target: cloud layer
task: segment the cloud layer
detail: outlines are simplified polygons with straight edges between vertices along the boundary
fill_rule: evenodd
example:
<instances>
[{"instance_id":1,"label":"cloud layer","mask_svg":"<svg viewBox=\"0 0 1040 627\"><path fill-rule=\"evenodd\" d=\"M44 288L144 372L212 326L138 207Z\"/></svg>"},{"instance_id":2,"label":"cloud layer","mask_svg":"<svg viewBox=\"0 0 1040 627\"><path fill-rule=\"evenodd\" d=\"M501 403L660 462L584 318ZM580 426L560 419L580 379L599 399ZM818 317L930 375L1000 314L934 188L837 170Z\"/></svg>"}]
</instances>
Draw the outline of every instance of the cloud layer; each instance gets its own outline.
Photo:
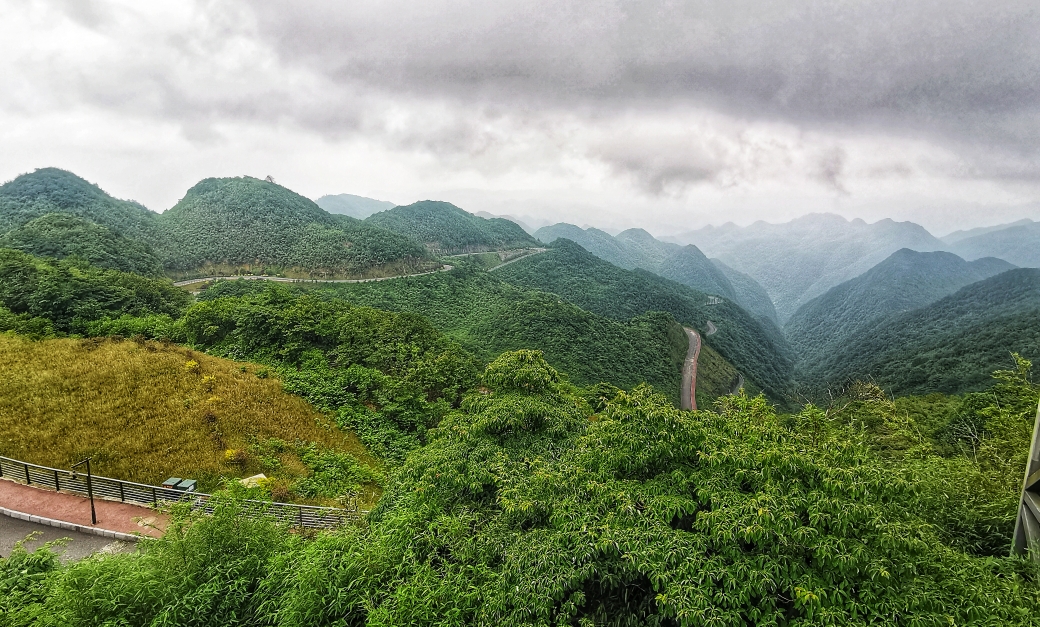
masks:
<instances>
[{"instance_id":1,"label":"cloud layer","mask_svg":"<svg viewBox=\"0 0 1040 627\"><path fill-rule=\"evenodd\" d=\"M305 193L380 193L398 202L454 194L491 211L524 200L535 213L577 212L573 220L655 224L660 228L724 220L781 219L816 209L875 217L887 215L937 224L954 209L970 219L972 207L992 207L977 223L1032 211L1040 197L1040 14L1034 3L1006 1L995 7L967 0L730 2L651 0L640 2L583 1L451 2L180 1L13 0L0 30L0 138L11 148L0 159L5 178L48 162L84 167L161 210L198 177L273 170Z\"/></svg>"}]
</instances>

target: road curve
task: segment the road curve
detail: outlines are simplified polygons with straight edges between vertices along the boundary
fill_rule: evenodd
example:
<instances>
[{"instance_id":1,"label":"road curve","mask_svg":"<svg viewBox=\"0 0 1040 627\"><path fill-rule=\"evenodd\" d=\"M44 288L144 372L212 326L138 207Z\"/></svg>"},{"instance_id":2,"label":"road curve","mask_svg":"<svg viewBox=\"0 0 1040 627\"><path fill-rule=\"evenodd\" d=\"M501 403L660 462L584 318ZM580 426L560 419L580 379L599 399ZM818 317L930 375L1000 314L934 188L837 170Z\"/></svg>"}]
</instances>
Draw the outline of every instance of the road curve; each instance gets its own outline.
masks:
<instances>
[{"instance_id":1,"label":"road curve","mask_svg":"<svg viewBox=\"0 0 1040 627\"><path fill-rule=\"evenodd\" d=\"M533 249L533 251L529 253L504 262L498 265L488 269L488 272L494 271L518 261L522 260L541 253L546 252L547 249Z\"/></svg>"},{"instance_id":2,"label":"road curve","mask_svg":"<svg viewBox=\"0 0 1040 627\"><path fill-rule=\"evenodd\" d=\"M250 275L218 276L198 278L174 282L174 285L180 287L203 282L219 280L263 280L276 282L299 283L356 283L375 282L401 278L424 276L440 272L450 271L454 267L450 265L444 265L436 270L421 273L364 279L301 279L281 277Z\"/></svg>"},{"instance_id":3,"label":"road curve","mask_svg":"<svg viewBox=\"0 0 1040 627\"><path fill-rule=\"evenodd\" d=\"M684 365L683 372L681 398L681 408L684 410L697 410L695 393L696 387L697 362L699 355L701 344L701 340L699 334L694 330L690 328L684 328L689 338L688 350Z\"/></svg>"},{"instance_id":4,"label":"road curve","mask_svg":"<svg viewBox=\"0 0 1040 627\"><path fill-rule=\"evenodd\" d=\"M707 323L707 329L705 335L710 336L716 333L717 329L713 323L709 320Z\"/></svg>"}]
</instances>

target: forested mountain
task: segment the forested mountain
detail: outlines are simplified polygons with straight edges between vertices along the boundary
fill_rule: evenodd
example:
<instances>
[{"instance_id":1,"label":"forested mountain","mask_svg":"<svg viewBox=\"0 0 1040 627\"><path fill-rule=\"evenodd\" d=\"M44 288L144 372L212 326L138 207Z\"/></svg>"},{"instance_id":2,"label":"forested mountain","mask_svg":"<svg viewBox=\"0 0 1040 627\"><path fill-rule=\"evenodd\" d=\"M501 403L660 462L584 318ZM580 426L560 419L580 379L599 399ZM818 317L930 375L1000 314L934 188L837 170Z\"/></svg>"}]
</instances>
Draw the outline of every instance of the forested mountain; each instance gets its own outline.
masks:
<instances>
[{"instance_id":1,"label":"forested mountain","mask_svg":"<svg viewBox=\"0 0 1040 627\"><path fill-rule=\"evenodd\" d=\"M509 214L499 215L493 214L486 211L478 211L473 215L487 219L504 219L513 222L522 228L526 233L533 235L537 229L531 226L531 219L529 218L525 220Z\"/></svg>"},{"instance_id":2,"label":"forested mountain","mask_svg":"<svg viewBox=\"0 0 1040 627\"><path fill-rule=\"evenodd\" d=\"M802 306L790 319L784 329L788 340L801 362L814 362L835 351L850 336L880 318L923 307L968 285L1014 268L1011 264L998 259L986 258L968 262L947 251L923 253L902 249L862 275L839 285Z\"/></svg>"},{"instance_id":3,"label":"forested mountain","mask_svg":"<svg viewBox=\"0 0 1040 627\"><path fill-rule=\"evenodd\" d=\"M734 269L717 259L711 259L712 263L724 274L733 287L736 301L748 311L758 317L767 319L775 325L779 325L777 314L773 303L765 289L749 275Z\"/></svg>"},{"instance_id":4,"label":"forested mountain","mask_svg":"<svg viewBox=\"0 0 1040 627\"><path fill-rule=\"evenodd\" d=\"M784 402L789 391L792 364L788 347L779 330L762 324L733 302L725 299L718 305L709 305L706 294L643 270L624 270L597 257L570 240L558 239L548 252L526 258L495 272L500 278L515 284L557 294L584 309L614 319L623 320L651 311L665 311L681 323L699 329L706 344L712 347L773 399ZM716 333L707 336L709 320L717 329Z\"/></svg>"},{"instance_id":5,"label":"forested mountain","mask_svg":"<svg viewBox=\"0 0 1040 627\"><path fill-rule=\"evenodd\" d=\"M143 242L153 242L155 237L157 215L136 202L115 199L97 186L69 172L55 168L42 168L28 174L24 174L0 186L0 234L21 226L47 214L60 213L73 215L107 228L117 234Z\"/></svg>"},{"instance_id":6,"label":"forested mountain","mask_svg":"<svg viewBox=\"0 0 1040 627\"><path fill-rule=\"evenodd\" d=\"M329 213L348 216L362 220L375 213L393 208L397 205L391 202L378 200L349 194L339 194L335 195L326 195L318 198L315 202L318 206Z\"/></svg>"},{"instance_id":7,"label":"forested mountain","mask_svg":"<svg viewBox=\"0 0 1040 627\"><path fill-rule=\"evenodd\" d=\"M598 229L592 228L583 229L575 225L564 223L560 223L538 229L535 233L535 237L547 244L551 244L561 237L575 242L594 255L619 267L626 269L633 269L638 267L653 270L645 266L652 265L644 258L640 256L610 234Z\"/></svg>"},{"instance_id":8,"label":"forested mountain","mask_svg":"<svg viewBox=\"0 0 1040 627\"><path fill-rule=\"evenodd\" d=\"M688 245L678 249L662 263L656 273L663 277L712 295L720 296L737 301L736 292L731 282L724 272L714 264L695 246Z\"/></svg>"},{"instance_id":9,"label":"forested mountain","mask_svg":"<svg viewBox=\"0 0 1040 627\"><path fill-rule=\"evenodd\" d=\"M771 224L760 221L746 227L739 227L731 223L718 227L711 226L668 239L683 244L694 244L710 257L719 259L727 265L751 276L764 287L775 305L780 322L784 323L803 304L834 286L863 273L903 247L921 251L945 250L946 245L917 224L886 219L869 225L860 219L849 221L840 216L829 214L811 214L783 224Z\"/></svg>"},{"instance_id":10,"label":"forested mountain","mask_svg":"<svg viewBox=\"0 0 1040 627\"><path fill-rule=\"evenodd\" d=\"M949 245L949 249L966 259L972 260L984 257L997 257L1021 267L1040 267L1040 222L1025 221L1011 225L1004 228L990 231L964 238Z\"/></svg>"},{"instance_id":11,"label":"forested mountain","mask_svg":"<svg viewBox=\"0 0 1040 627\"><path fill-rule=\"evenodd\" d=\"M551 294L510 285L493 274L474 270L457 269L449 272L382 282L296 286L296 290L316 290L324 296L384 310L419 314L487 363L503 351L524 348L541 350L550 362L565 369L577 384L591 384L604 382L627 388L643 382L649 383L674 400L678 400L682 366L688 340L679 325L667 314L634 315L622 320L600 316L584 310ZM204 302L223 296L262 292L268 288L256 282L221 282L199 295Z\"/></svg>"},{"instance_id":12,"label":"forested mountain","mask_svg":"<svg viewBox=\"0 0 1040 627\"><path fill-rule=\"evenodd\" d=\"M313 275L356 274L374 266L396 263L405 268L417 268L428 255L421 247L407 238L345 216L332 216L308 199L274 183L248 177L203 180L189 190L183 199L161 216L161 250L168 270L185 273L211 268L227 270L237 268L287 270Z\"/></svg>"},{"instance_id":13,"label":"forested mountain","mask_svg":"<svg viewBox=\"0 0 1040 627\"><path fill-rule=\"evenodd\" d=\"M1016 352L1033 361L1040 358L1040 269L1014 269L971 284L925 307L879 319L854 333L833 350L814 361L806 362L799 372L800 381L810 390L841 386L850 380L870 378L894 394L956 393L985 389L991 382L989 372L1012 365L1011 353Z\"/></svg>"},{"instance_id":14,"label":"forested mountain","mask_svg":"<svg viewBox=\"0 0 1040 627\"><path fill-rule=\"evenodd\" d=\"M35 256L62 259L73 256L83 259L96 266L151 276L162 275L162 263L147 244L127 238L108 228L69 213L45 214L11 230L0 236L0 247L19 250Z\"/></svg>"},{"instance_id":15,"label":"forested mountain","mask_svg":"<svg viewBox=\"0 0 1040 627\"><path fill-rule=\"evenodd\" d=\"M560 223L537 230L536 237L547 243L563 238L573 241L592 254L621 268L630 270L640 268L706 293L721 296L733 300L757 317L763 317L776 324L776 311L765 290L750 277L722 266L710 260L694 245L683 246L658 240L643 229L629 229L614 236L594 228L583 229L570 224ZM732 283L730 275L740 284L740 290Z\"/></svg>"},{"instance_id":16,"label":"forested mountain","mask_svg":"<svg viewBox=\"0 0 1040 627\"><path fill-rule=\"evenodd\" d=\"M499 218L485 219L467 212L449 203L427 200L377 213L367 218L364 223L404 235L434 251L442 253L465 252L535 246L539 243L518 225L508 220Z\"/></svg>"}]
</instances>

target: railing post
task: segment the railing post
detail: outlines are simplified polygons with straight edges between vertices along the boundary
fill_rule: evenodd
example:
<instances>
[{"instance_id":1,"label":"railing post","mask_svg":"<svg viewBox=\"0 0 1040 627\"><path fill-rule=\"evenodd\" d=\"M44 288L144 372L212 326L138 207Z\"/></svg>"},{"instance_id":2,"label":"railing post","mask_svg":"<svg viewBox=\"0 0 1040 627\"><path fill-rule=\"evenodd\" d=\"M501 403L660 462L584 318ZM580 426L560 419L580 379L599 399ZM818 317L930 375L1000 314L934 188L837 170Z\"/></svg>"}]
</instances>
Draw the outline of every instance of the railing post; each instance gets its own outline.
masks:
<instances>
[{"instance_id":1,"label":"railing post","mask_svg":"<svg viewBox=\"0 0 1040 627\"><path fill-rule=\"evenodd\" d=\"M24 470L25 470L26 482L27 485L31 485L31 480L30 476L28 463L23 462Z\"/></svg>"},{"instance_id":2,"label":"railing post","mask_svg":"<svg viewBox=\"0 0 1040 627\"><path fill-rule=\"evenodd\" d=\"M157 500L156 489L153 485L152 489L153 503L153 505L157 507Z\"/></svg>"},{"instance_id":3,"label":"railing post","mask_svg":"<svg viewBox=\"0 0 1040 627\"><path fill-rule=\"evenodd\" d=\"M124 483L121 481L118 482L120 495L121 502L125 502L124 489Z\"/></svg>"},{"instance_id":4,"label":"railing post","mask_svg":"<svg viewBox=\"0 0 1040 627\"><path fill-rule=\"evenodd\" d=\"M59 477L58 469L57 471L55 468L54 472L55 484L55 488L56 492L60 492Z\"/></svg>"},{"instance_id":5,"label":"railing post","mask_svg":"<svg viewBox=\"0 0 1040 627\"><path fill-rule=\"evenodd\" d=\"M297 507L297 510L299 514L299 525L301 529L304 528L303 512L303 508L301 507Z\"/></svg>"}]
</instances>

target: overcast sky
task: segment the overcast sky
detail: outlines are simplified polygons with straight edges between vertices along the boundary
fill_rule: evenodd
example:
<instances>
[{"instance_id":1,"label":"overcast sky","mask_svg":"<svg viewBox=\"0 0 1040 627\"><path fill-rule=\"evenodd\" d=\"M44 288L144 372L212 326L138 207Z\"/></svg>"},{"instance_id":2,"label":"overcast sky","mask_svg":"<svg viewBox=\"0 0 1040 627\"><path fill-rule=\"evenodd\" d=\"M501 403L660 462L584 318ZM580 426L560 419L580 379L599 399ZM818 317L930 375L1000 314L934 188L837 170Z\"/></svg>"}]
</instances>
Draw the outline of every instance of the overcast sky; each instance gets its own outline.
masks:
<instances>
[{"instance_id":1,"label":"overcast sky","mask_svg":"<svg viewBox=\"0 0 1040 627\"><path fill-rule=\"evenodd\" d=\"M464 208L612 228L642 226L659 235L721 222L783 221L815 210L874 220L887 217L917 221L937 233L1040 215L1040 5L1035 1L923 0L645 1L563 0L398 1L0 0L0 179L50 165L69 169L122 198L133 198L158 211L171 207L196 181L208 176L267 175L309 197L346 192L402 203L428 198L452 201Z\"/></svg>"}]
</instances>

